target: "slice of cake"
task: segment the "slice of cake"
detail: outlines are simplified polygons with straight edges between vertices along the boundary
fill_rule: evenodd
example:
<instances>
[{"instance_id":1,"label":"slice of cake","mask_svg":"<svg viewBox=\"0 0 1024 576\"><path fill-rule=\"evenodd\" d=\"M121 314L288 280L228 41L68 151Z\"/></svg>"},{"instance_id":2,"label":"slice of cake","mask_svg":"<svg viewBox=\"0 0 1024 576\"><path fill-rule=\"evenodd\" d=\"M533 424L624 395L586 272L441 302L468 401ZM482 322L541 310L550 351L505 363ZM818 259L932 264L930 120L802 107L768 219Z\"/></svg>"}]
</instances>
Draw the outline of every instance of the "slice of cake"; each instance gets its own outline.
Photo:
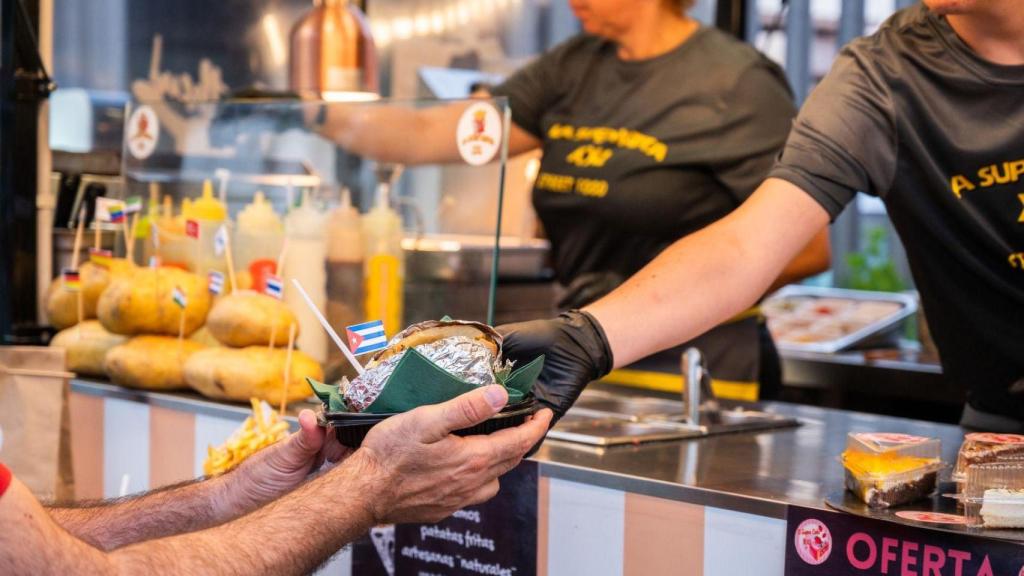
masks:
<instances>
[{"instance_id":1,"label":"slice of cake","mask_svg":"<svg viewBox=\"0 0 1024 576\"><path fill-rule=\"evenodd\" d=\"M1024 528L1024 490L998 489L989 489L984 492L983 501L980 511L984 526L988 528Z\"/></svg>"},{"instance_id":2,"label":"slice of cake","mask_svg":"<svg viewBox=\"0 0 1024 576\"><path fill-rule=\"evenodd\" d=\"M969 466L1009 459L1010 460L1024 458L1024 435L987 433L972 433L966 435L959 453L954 477L962 477Z\"/></svg>"},{"instance_id":3,"label":"slice of cake","mask_svg":"<svg viewBox=\"0 0 1024 576\"><path fill-rule=\"evenodd\" d=\"M883 508L897 506L927 497L935 490L938 471L941 467L939 440L901 434L862 433L848 435L847 447L841 458L845 469L846 487L872 508Z\"/></svg>"}]
</instances>

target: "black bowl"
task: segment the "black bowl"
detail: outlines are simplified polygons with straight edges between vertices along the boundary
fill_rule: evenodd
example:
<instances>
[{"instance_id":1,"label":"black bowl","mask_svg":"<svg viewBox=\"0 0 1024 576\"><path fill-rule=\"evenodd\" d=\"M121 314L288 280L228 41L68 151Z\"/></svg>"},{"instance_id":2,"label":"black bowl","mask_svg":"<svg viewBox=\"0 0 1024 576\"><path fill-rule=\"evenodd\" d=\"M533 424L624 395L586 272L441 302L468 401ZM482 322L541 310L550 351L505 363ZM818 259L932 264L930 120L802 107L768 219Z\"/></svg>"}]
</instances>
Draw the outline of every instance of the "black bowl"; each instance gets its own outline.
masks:
<instances>
[{"instance_id":1,"label":"black bowl","mask_svg":"<svg viewBox=\"0 0 1024 576\"><path fill-rule=\"evenodd\" d=\"M358 448L365 437L372 427L386 419L396 415L395 413L379 414L336 412L323 411L319 416L320 425L334 428L336 436L342 445L352 448ZM536 399L531 395L520 402L506 406L502 411L484 422L465 429L452 432L459 436L482 435L489 434L503 429L515 427L524 423L527 417L533 414L539 409Z\"/></svg>"}]
</instances>

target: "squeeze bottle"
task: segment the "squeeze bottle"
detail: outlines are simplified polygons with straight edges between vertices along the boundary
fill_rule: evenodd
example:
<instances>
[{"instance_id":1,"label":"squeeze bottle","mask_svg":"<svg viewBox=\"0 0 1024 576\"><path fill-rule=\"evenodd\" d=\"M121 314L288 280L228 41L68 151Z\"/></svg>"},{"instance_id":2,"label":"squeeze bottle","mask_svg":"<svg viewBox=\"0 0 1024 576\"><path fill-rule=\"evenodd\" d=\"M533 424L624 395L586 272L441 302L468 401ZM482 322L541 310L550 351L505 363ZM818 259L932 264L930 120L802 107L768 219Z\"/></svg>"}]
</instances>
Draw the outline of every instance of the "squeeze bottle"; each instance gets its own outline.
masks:
<instances>
[{"instance_id":1,"label":"squeeze bottle","mask_svg":"<svg viewBox=\"0 0 1024 576\"><path fill-rule=\"evenodd\" d=\"M403 233L401 216L389 206L389 197L390 185L386 182L378 183L376 204L372 210L362 217L362 226L366 257L364 265L365 287L365 316L367 321L378 319L383 320L386 336L391 337L403 328L403 302L404 256L401 244Z\"/></svg>"},{"instance_id":2,"label":"squeeze bottle","mask_svg":"<svg viewBox=\"0 0 1024 576\"><path fill-rule=\"evenodd\" d=\"M324 214L313 207L306 193L300 206L292 210L285 219L285 234L288 244L288 250L283 266L283 271L278 272L284 282L284 300L298 319L299 325L298 348L322 364L327 360L327 335L320 325L315 315L307 306L298 292L291 284L293 278L298 280L320 310L324 310L326 305L326 219Z\"/></svg>"}]
</instances>

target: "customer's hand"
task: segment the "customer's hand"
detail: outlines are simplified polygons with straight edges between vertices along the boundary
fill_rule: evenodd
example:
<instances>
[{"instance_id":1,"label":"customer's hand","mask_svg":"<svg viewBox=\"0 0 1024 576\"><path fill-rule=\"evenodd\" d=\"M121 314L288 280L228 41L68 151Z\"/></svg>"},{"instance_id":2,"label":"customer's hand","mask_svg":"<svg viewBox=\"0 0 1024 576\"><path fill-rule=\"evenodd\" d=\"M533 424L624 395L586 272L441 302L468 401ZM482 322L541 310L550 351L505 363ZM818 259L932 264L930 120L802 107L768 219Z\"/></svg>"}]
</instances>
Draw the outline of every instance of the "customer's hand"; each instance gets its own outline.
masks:
<instances>
[{"instance_id":1,"label":"customer's hand","mask_svg":"<svg viewBox=\"0 0 1024 576\"><path fill-rule=\"evenodd\" d=\"M589 383L606 375L613 367L613 357L603 330L595 318L588 313L576 310L565 312L551 320L538 320L500 326L496 328L503 336L502 352L505 358L521 363L529 362L542 354L546 356L543 370L533 391L538 400L553 409L556 415L555 421L564 415Z\"/></svg>"},{"instance_id":2,"label":"customer's hand","mask_svg":"<svg viewBox=\"0 0 1024 576\"><path fill-rule=\"evenodd\" d=\"M368 484L374 489L372 494L350 495L366 499L377 523L437 522L463 507L484 502L497 494L499 485L497 478L517 466L525 454L547 431L551 415L549 410L541 410L521 426L503 430L487 435L460 437L450 433L483 422L501 410L507 402L507 392L500 386L492 385L475 390L445 403L418 408L407 413L389 418L372 429L358 450L345 465L360 465L360 478L373 478Z\"/></svg>"},{"instance_id":3,"label":"customer's hand","mask_svg":"<svg viewBox=\"0 0 1024 576\"><path fill-rule=\"evenodd\" d=\"M290 491L306 479L311 472L318 470L324 462L333 463L339 462L350 454L351 450L341 445L333 434L318 425L314 413L309 410L302 410L299 415L300 430L283 440L256 453L242 464L236 472L229 489L233 492L231 502L246 509L262 505Z\"/></svg>"}]
</instances>

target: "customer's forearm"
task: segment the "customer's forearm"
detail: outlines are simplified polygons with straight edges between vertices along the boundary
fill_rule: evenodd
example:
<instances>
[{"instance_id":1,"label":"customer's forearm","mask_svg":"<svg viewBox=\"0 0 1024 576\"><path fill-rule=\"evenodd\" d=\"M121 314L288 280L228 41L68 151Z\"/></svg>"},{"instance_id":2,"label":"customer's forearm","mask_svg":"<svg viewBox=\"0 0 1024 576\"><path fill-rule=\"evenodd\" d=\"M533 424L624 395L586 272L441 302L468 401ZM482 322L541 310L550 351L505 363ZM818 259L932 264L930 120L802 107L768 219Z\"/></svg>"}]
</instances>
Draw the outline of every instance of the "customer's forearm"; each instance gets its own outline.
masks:
<instances>
[{"instance_id":1,"label":"customer's forearm","mask_svg":"<svg viewBox=\"0 0 1024 576\"><path fill-rule=\"evenodd\" d=\"M827 213L809 196L791 183L770 179L742 206L724 219L675 243L610 295L587 307L605 330L617 367L626 365L650 354L693 338L724 321L755 302L767 289L783 268L828 221Z\"/></svg>"},{"instance_id":2,"label":"customer's forearm","mask_svg":"<svg viewBox=\"0 0 1024 576\"><path fill-rule=\"evenodd\" d=\"M0 573L13 576L43 574L144 574L148 575L179 574L308 574L345 544L366 531L377 519L368 499L383 482L378 467L368 464L370 460L354 457L341 466L318 477L278 500L235 521L187 534L145 541L110 552L103 552L61 529L17 479L0 501L0 525L18 529L0 530ZM164 491L168 496L179 490Z\"/></svg>"},{"instance_id":3,"label":"customer's forearm","mask_svg":"<svg viewBox=\"0 0 1024 576\"><path fill-rule=\"evenodd\" d=\"M369 529L376 520L368 500L373 494L374 473L368 473L362 457L354 456L343 465L308 482L289 494L235 521L189 534L144 542L114 551L107 556L117 572L122 574L145 573L150 575L191 573L198 574L309 574L342 547Z\"/></svg>"},{"instance_id":4,"label":"customer's forearm","mask_svg":"<svg viewBox=\"0 0 1024 576\"><path fill-rule=\"evenodd\" d=\"M205 481L192 481L162 488L150 492L114 500L78 502L74 507L56 507L47 509L54 521L71 534L85 542L102 550L111 550L137 542L201 529L227 521L247 511L232 504L226 489L231 480L229 476Z\"/></svg>"},{"instance_id":5,"label":"customer's forearm","mask_svg":"<svg viewBox=\"0 0 1024 576\"><path fill-rule=\"evenodd\" d=\"M71 507L54 508L49 511L56 522L75 536L101 549L110 550L136 542L199 530L236 519L285 494L309 472L299 472L299 479L281 484L267 481L269 471L281 465L273 459L281 445L298 441L293 437L272 448L259 451L234 470L216 478L187 482L116 500L83 502Z\"/></svg>"}]
</instances>

